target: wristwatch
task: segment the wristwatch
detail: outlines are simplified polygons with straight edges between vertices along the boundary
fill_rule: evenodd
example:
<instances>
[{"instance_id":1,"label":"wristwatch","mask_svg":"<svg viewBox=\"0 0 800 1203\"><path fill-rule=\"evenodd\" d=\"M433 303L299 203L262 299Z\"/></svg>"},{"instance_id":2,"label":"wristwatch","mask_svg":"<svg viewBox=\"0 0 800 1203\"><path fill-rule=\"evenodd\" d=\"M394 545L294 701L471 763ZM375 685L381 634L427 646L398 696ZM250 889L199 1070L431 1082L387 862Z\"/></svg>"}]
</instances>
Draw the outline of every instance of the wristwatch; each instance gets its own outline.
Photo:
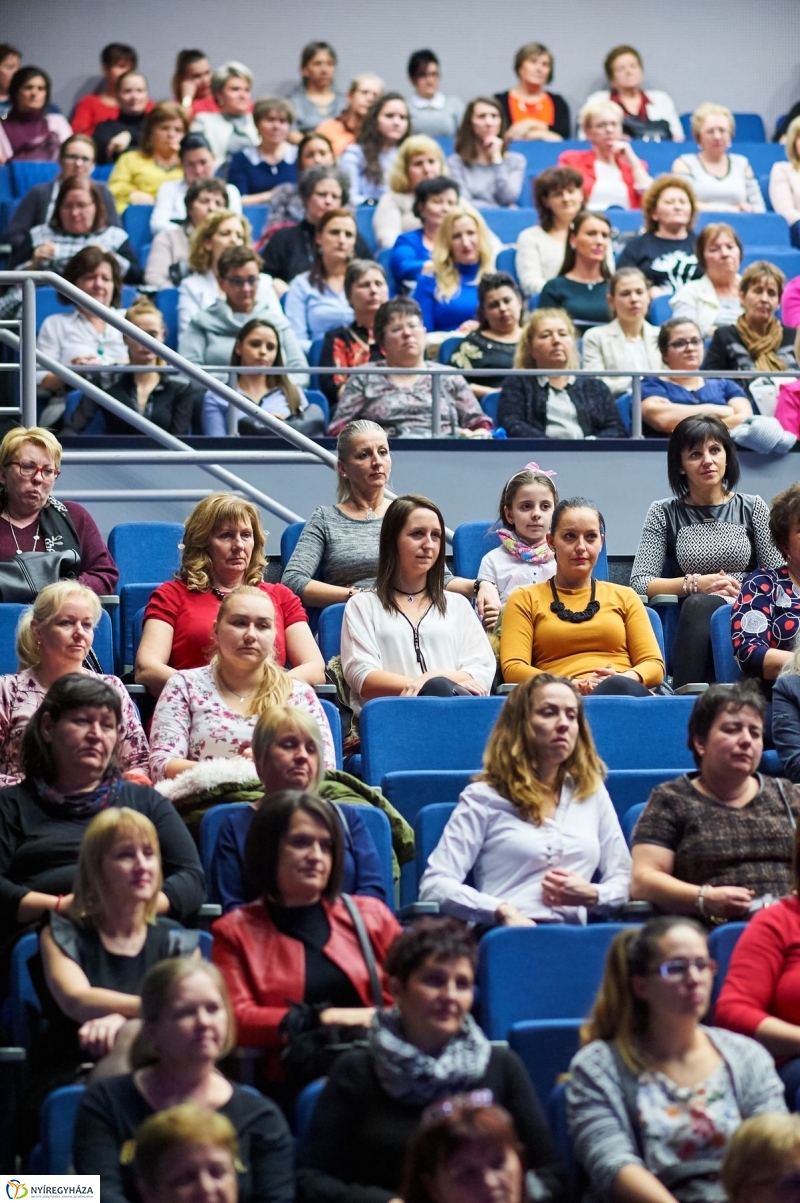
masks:
<instances>
[{"instance_id":1,"label":"wristwatch","mask_svg":"<svg viewBox=\"0 0 800 1203\"><path fill-rule=\"evenodd\" d=\"M476 598L478 597L480 587L483 583L487 583L484 579L476 578L474 582L473 589L473 593Z\"/></svg>"}]
</instances>

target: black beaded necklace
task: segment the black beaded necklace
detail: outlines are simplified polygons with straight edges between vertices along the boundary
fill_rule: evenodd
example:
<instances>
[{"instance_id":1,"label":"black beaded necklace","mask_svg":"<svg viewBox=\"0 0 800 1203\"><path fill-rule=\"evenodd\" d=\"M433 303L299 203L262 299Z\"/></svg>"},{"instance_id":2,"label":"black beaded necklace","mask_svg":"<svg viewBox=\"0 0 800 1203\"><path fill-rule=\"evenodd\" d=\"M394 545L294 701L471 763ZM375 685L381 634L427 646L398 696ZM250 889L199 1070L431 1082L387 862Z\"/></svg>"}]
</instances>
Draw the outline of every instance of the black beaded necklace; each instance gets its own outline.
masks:
<instances>
[{"instance_id":1,"label":"black beaded necklace","mask_svg":"<svg viewBox=\"0 0 800 1203\"><path fill-rule=\"evenodd\" d=\"M600 603L595 600L596 582L592 578L590 601L582 611L577 612L567 609L558 596L554 578L550 577L550 583L553 599L550 609L561 621L577 624L589 621L600 611Z\"/></svg>"}]
</instances>

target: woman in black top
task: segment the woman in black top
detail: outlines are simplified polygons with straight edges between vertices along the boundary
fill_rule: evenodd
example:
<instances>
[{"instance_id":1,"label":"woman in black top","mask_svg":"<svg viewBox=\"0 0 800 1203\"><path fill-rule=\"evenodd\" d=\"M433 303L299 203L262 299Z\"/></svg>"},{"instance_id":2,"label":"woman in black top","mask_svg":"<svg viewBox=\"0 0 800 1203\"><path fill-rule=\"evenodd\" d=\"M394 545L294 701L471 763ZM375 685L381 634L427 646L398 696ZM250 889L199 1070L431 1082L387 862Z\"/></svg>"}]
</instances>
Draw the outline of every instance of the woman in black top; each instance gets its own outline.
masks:
<instances>
[{"instance_id":1,"label":"woman in black top","mask_svg":"<svg viewBox=\"0 0 800 1203\"><path fill-rule=\"evenodd\" d=\"M377 1013L369 1034L369 1048L348 1053L336 1062L316 1105L309 1131L298 1152L299 1197L307 1203L388 1203L399 1196L406 1149L427 1106L462 1091L491 1090L495 1102L511 1113L529 1168L539 1180L542 1198L559 1198L562 1192L561 1171L542 1109L522 1063L507 1047L493 1047L470 1015L474 991L475 944L459 920L424 920L396 939L384 963L396 1007Z\"/></svg>"},{"instance_id":2,"label":"woman in black top","mask_svg":"<svg viewBox=\"0 0 800 1203\"><path fill-rule=\"evenodd\" d=\"M522 331L520 323L522 308L522 294L513 277L504 271L483 275L478 286L478 302L477 317L480 328L466 336L449 358L449 363L462 369L472 390L479 399L502 386L506 372L512 369ZM481 369L497 368L506 371L494 377L469 377L469 367Z\"/></svg>"},{"instance_id":3,"label":"woman in black top","mask_svg":"<svg viewBox=\"0 0 800 1203\"><path fill-rule=\"evenodd\" d=\"M71 673L54 682L26 729L22 746L23 782L0 791L0 929L4 933L2 948L6 953L25 930L49 915L67 910L73 902L73 884L81 841L92 817L108 806L126 806L147 816L156 828L161 849L164 879L157 901L157 912L180 920L193 915L204 901L205 883L195 845L173 806L153 789L121 780L114 755L121 728L121 707L118 695L106 682L90 675Z\"/></svg>"},{"instance_id":4,"label":"woman in black top","mask_svg":"<svg viewBox=\"0 0 800 1203\"><path fill-rule=\"evenodd\" d=\"M695 236L692 228L696 212L696 200L691 186L685 178L677 175L662 175L652 184L642 198L642 209L645 222L645 232L627 242L617 261L617 268L638 267L650 282L650 296L671 295L686 284L702 275L695 250Z\"/></svg>"},{"instance_id":5,"label":"woman in black top","mask_svg":"<svg viewBox=\"0 0 800 1203\"><path fill-rule=\"evenodd\" d=\"M82 1098L75 1125L73 1159L77 1174L100 1174L102 1203L141 1203L132 1168L133 1142L138 1128L150 1116L181 1103L192 1103L220 1113L233 1124L239 1143L239 1203L294 1203L293 1145L287 1123L275 1104L246 1087L231 1083L216 1067L233 1046L235 1031L230 1001L219 972L211 965L188 957L163 961L148 972L141 993L142 1029L131 1051L135 1072L94 1083Z\"/></svg>"},{"instance_id":6,"label":"woman in black top","mask_svg":"<svg viewBox=\"0 0 800 1203\"><path fill-rule=\"evenodd\" d=\"M298 186L298 193L306 214L300 222L277 229L270 236L263 250L264 272L288 284L296 276L309 270L314 263L318 223L327 211L348 206L350 183L348 174L335 166L313 166L301 174ZM371 259L370 249L361 235L357 234L354 256L363 259Z\"/></svg>"},{"instance_id":7,"label":"woman in black top","mask_svg":"<svg viewBox=\"0 0 800 1203\"><path fill-rule=\"evenodd\" d=\"M390 298L384 267L370 259L353 258L348 265L344 281L344 293L355 315L351 325L331 329L325 335L319 359L319 367L355 367L366 363L382 361L383 355L374 340L373 328L375 316L381 305ZM320 388L329 400L332 413L342 389L349 379L349 375L325 375L320 377Z\"/></svg>"},{"instance_id":8,"label":"woman in black top","mask_svg":"<svg viewBox=\"0 0 800 1203\"><path fill-rule=\"evenodd\" d=\"M612 317L608 302L608 283L611 274L608 258L612 227L609 218L604 214L583 210L573 220L569 228L564 260L558 275L546 281L538 300L538 308L564 308L575 324L583 328L609 322Z\"/></svg>"},{"instance_id":9,"label":"woman in black top","mask_svg":"<svg viewBox=\"0 0 800 1203\"><path fill-rule=\"evenodd\" d=\"M119 108L118 118L99 122L95 128L93 137L97 148L98 162L102 165L113 164L125 150L139 149L148 108L153 108L148 96L148 85L144 76L133 70L124 73L117 81L116 92Z\"/></svg>"},{"instance_id":10,"label":"woman in black top","mask_svg":"<svg viewBox=\"0 0 800 1203\"><path fill-rule=\"evenodd\" d=\"M601 380L588 377L574 378L569 375L570 369L578 366L575 329L569 316L563 309L539 308L531 315L522 331L514 363L514 368L533 369L550 369L552 374L545 377L514 375L505 378L498 406L497 426L505 429L509 438L625 438L627 433L608 388Z\"/></svg>"}]
</instances>

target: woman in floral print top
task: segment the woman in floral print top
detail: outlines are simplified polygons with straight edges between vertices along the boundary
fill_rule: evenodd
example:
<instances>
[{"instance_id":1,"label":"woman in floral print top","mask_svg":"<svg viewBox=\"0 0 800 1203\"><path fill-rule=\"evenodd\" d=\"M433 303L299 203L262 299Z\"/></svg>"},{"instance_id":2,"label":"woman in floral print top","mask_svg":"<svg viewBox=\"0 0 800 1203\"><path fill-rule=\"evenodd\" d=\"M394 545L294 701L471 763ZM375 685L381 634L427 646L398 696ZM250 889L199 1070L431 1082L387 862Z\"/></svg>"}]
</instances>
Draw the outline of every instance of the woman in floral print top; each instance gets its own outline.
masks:
<instances>
[{"instance_id":1,"label":"woman in floral print top","mask_svg":"<svg viewBox=\"0 0 800 1203\"><path fill-rule=\"evenodd\" d=\"M154 781L175 777L202 761L223 757L252 757L250 743L257 718L273 705L295 705L313 715L322 731L326 767L335 769L335 757L329 723L312 688L291 677L274 661L275 613L270 598L255 586L241 586L224 597L213 630L216 652L209 666L172 674L156 705L151 732L150 770Z\"/></svg>"}]
</instances>

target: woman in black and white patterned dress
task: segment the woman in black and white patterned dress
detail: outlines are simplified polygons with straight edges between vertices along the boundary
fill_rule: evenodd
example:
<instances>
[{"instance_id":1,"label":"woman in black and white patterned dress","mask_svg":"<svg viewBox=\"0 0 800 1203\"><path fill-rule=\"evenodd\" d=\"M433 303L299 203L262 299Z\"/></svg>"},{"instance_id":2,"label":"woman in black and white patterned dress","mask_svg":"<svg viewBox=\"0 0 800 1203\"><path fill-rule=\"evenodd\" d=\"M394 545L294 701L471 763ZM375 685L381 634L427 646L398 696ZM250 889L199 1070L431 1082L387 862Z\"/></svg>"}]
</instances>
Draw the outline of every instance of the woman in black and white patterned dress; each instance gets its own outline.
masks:
<instances>
[{"instance_id":1,"label":"woman in black and white patterned dress","mask_svg":"<svg viewBox=\"0 0 800 1203\"><path fill-rule=\"evenodd\" d=\"M673 649L673 684L676 688L691 681L714 681L709 632L712 611L736 598L745 575L757 568L777 568L783 561L770 536L768 506L760 496L734 492L741 473L736 450L727 428L713 415L684 418L673 430L668 447L668 479L675 497L653 502L647 514L632 571L631 587L650 598L668 593L679 597L680 613Z\"/></svg>"}]
</instances>

